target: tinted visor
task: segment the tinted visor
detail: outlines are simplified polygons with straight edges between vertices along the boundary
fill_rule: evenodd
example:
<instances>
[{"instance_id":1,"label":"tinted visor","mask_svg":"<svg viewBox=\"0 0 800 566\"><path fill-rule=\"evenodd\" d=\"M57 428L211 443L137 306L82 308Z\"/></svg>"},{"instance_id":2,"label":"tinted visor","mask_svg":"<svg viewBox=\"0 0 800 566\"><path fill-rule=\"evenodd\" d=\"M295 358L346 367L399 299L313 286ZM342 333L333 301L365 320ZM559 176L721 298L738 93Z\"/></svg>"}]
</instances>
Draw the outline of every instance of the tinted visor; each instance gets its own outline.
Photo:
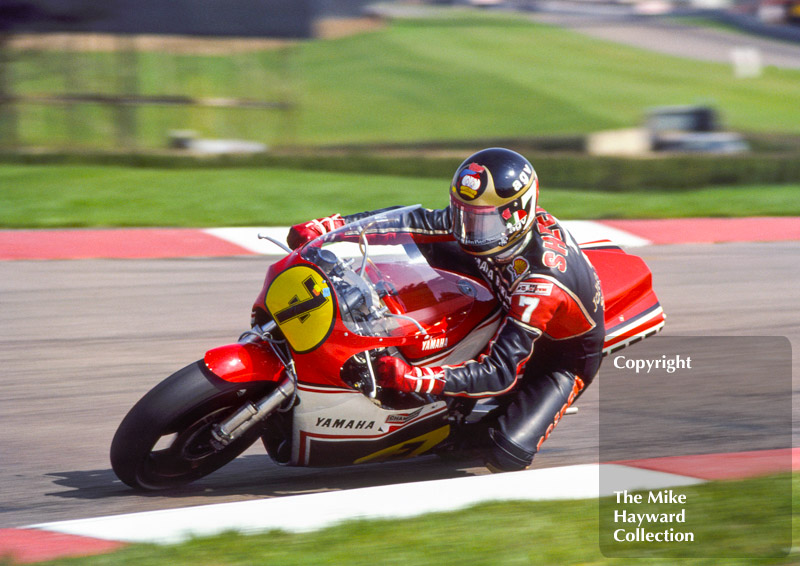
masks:
<instances>
[{"instance_id":1,"label":"tinted visor","mask_svg":"<svg viewBox=\"0 0 800 566\"><path fill-rule=\"evenodd\" d=\"M506 224L495 206L475 206L465 204L451 197L452 230L455 238L466 251L477 253L486 253L508 243Z\"/></svg>"}]
</instances>

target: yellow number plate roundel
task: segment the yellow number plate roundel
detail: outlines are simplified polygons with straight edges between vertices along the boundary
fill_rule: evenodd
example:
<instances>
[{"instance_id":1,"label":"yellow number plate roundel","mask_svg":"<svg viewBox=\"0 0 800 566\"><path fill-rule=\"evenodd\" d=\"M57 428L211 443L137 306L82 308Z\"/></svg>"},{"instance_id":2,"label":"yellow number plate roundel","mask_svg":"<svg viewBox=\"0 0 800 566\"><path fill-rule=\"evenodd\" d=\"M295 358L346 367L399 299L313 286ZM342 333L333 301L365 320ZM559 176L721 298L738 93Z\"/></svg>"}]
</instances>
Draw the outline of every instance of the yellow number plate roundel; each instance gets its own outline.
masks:
<instances>
[{"instance_id":1,"label":"yellow number plate roundel","mask_svg":"<svg viewBox=\"0 0 800 566\"><path fill-rule=\"evenodd\" d=\"M334 324L334 303L332 290L320 273L309 267L301 265L291 267L278 275L271 283L266 295L265 304L278 326L293 349L299 353L308 352L319 346L328 336Z\"/></svg>"}]
</instances>

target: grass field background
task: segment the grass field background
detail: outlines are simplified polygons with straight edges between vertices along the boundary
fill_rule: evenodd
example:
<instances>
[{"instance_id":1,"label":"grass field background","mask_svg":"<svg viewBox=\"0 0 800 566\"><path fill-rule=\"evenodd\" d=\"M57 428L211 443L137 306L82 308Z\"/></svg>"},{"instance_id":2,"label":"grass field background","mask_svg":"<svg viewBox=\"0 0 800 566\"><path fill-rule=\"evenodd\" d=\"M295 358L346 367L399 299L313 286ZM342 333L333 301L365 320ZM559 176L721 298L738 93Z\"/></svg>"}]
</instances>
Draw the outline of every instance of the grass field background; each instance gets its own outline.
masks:
<instances>
[{"instance_id":1,"label":"grass field background","mask_svg":"<svg viewBox=\"0 0 800 566\"><path fill-rule=\"evenodd\" d=\"M476 12L456 13L427 20L399 20L376 30L342 38L301 42L289 47L234 53L227 56L145 51L137 54L135 87L140 95L182 94L198 97L237 97L294 103L292 111L229 109L148 107L137 111L138 144L143 147L164 147L169 130L190 129L205 137L237 137L279 145L425 141L572 134L639 125L646 108L658 105L709 103L720 111L727 126L744 132L800 133L800 72L767 67L760 78L735 79L731 66L670 57L581 36L573 32L528 21L524 17ZM28 50L18 53L12 74L18 95L83 91L113 94L121 88L119 56L113 53ZM108 107L82 105L73 107L21 106L19 131L24 144L86 146L106 148L114 144L114 114Z\"/></svg>"},{"instance_id":2,"label":"grass field background","mask_svg":"<svg viewBox=\"0 0 800 566\"><path fill-rule=\"evenodd\" d=\"M721 112L727 127L769 135L800 135L800 72L767 67L761 77L737 80L730 66L669 57L590 38L562 29L533 23L521 16L456 11L445 17L418 20L396 20L374 30L343 38L306 41L271 49L237 50L229 54L190 54L182 50L142 50L135 55L137 93L261 99L294 103L292 111L159 107L140 108L136 114L137 143L142 150L164 148L171 130L193 129L202 137L251 139L275 145L323 145L445 141L573 135L640 124L646 107L708 102ZM433 208L446 205L446 178L337 173L279 168L177 170L90 165L22 166L0 164L0 227L116 226L223 226L288 224L336 211L350 213L395 204L419 203ZM610 192L554 189L547 179L559 178L559 186L569 188L569 164L550 172L531 156L542 180L542 204L562 218L633 218L693 216L800 215L798 185L746 185L730 188L711 186L689 193L646 189L621 195ZM28 49L17 52L12 74L18 94L81 92L118 93L125 83L119 78L121 54L107 51ZM18 107L20 140L30 148L59 147L68 151L113 148L117 142L114 109L86 104L67 107L28 105Z\"/></svg>"},{"instance_id":3,"label":"grass field background","mask_svg":"<svg viewBox=\"0 0 800 566\"><path fill-rule=\"evenodd\" d=\"M85 91L112 94L133 83L139 94L246 98L294 103L290 111L159 107L140 108L135 116L139 148L164 148L169 130L192 129L203 137L243 138L279 145L322 145L446 141L584 134L597 130L638 125L649 106L707 102L720 110L727 126L738 130L774 135L800 133L800 72L767 67L761 77L737 80L730 66L670 57L588 38L563 29L532 23L523 17L479 11L453 12L444 17L419 20L396 20L374 30L343 38L306 41L271 49L237 50L229 54L189 54L182 50L144 50L137 53L135 82L120 81L120 53L100 51L27 49L17 52L12 74L18 94ZM399 203L444 207L448 178L355 174L279 168L169 169L84 165L0 165L0 227L119 226L222 226L287 224L334 212L351 213ZM540 169L543 205L562 218L629 218L800 214L797 185L744 185L733 188L710 186L691 192L638 191L620 195L611 192L554 189L547 181L558 175L561 187L568 187L569 171L551 171ZM73 106L19 106L19 130L22 142L30 147L93 148L112 149L116 141L113 109L85 104Z\"/></svg>"}]
</instances>

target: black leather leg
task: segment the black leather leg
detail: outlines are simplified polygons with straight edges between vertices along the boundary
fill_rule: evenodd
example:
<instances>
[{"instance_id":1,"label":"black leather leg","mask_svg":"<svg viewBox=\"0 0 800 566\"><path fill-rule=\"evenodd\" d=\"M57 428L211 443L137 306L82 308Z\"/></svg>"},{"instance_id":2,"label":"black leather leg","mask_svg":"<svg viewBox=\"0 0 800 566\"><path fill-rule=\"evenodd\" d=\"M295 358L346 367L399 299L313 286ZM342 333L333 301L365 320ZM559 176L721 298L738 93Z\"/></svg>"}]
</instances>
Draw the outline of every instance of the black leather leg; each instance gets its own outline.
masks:
<instances>
[{"instance_id":1,"label":"black leather leg","mask_svg":"<svg viewBox=\"0 0 800 566\"><path fill-rule=\"evenodd\" d=\"M512 471L524 469L530 465L541 444L559 421L565 409L578 393L575 376L570 372L558 370L551 370L546 372L525 376L506 408L489 431L489 435L492 443L487 459L487 466L494 471Z\"/></svg>"}]
</instances>

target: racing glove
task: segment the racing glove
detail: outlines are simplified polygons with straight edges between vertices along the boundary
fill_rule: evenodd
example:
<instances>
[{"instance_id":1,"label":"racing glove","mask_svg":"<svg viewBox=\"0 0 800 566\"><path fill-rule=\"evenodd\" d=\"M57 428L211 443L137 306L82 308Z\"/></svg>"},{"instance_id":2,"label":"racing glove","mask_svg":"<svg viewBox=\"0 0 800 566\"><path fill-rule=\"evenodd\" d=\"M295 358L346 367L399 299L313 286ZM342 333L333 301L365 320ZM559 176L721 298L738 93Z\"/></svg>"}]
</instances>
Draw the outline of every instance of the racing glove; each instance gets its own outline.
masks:
<instances>
[{"instance_id":1,"label":"racing glove","mask_svg":"<svg viewBox=\"0 0 800 566\"><path fill-rule=\"evenodd\" d=\"M406 392L440 395L444 393L445 382L444 369L439 367L413 367L397 357L385 356L378 359L378 380L382 386Z\"/></svg>"},{"instance_id":2,"label":"racing glove","mask_svg":"<svg viewBox=\"0 0 800 566\"><path fill-rule=\"evenodd\" d=\"M308 222L295 225L291 227L287 236L287 243L292 249L296 249L308 242L322 235L332 231L344 225L345 221L340 214L335 214L330 216L312 220Z\"/></svg>"}]
</instances>

